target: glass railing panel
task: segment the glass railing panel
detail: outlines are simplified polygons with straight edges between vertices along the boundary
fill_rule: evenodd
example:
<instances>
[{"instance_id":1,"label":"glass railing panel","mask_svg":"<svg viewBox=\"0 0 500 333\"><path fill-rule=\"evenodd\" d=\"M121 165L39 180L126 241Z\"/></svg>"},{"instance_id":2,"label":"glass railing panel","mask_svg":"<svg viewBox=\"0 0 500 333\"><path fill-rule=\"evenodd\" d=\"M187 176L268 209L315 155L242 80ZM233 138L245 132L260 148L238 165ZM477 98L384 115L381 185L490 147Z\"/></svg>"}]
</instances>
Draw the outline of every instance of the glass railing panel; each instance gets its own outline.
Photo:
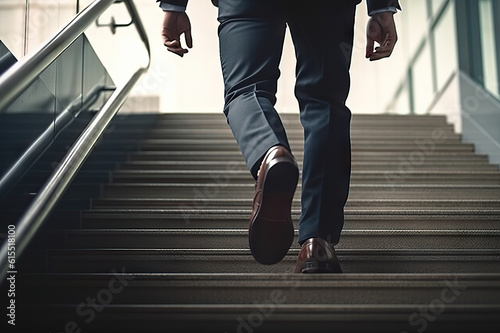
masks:
<instances>
[{"instance_id":1,"label":"glass railing panel","mask_svg":"<svg viewBox=\"0 0 500 333\"><path fill-rule=\"evenodd\" d=\"M82 94L83 98L87 97L89 93L98 85L110 88L115 86L113 80L97 55L95 50L88 40L85 34L83 37L83 65L82 88ZM112 92L108 90L102 92L91 109L98 109L104 104Z\"/></svg>"},{"instance_id":2,"label":"glass railing panel","mask_svg":"<svg viewBox=\"0 0 500 333\"><path fill-rule=\"evenodd\" d=\"M57 102L53 93L46 82L50 82L50 78L54 76L55 71L55 66L51 65L8 107L4 113L0 114L0 177L5 172L38 137L45 130L53 126L54 114L57 107ZM15 58L4 44L0 42L0 47L3 51L3 57L10 55L14 60Z\"/></svg>"},{"instance_id":3,"label":"glass railing panel","mask_svg":"<svg viewBox=\"0 0 500 333\"><path fill-rule=\"evenodd\" d=\"M0 126L2 130L0 137L0 144L5 148L0 151L0 177L4 176L28 150L37 145L36 141L40 142L42 136L50 154L51 144L65 127L66 121L73 122L82 130L93 117L89 116L75 118L87 95L98 87L114 87L114 84L85 35L81 35L30 84L30 86L14 100L0 116ZM103 105L111 93L108 89L102 93L91 108L98 109ZM10 53L7 47L0 43L0 57ZM65 24L71 21L71 16ZM68 112L75 116L68 116Z\"/></svg>"}]
</instances>

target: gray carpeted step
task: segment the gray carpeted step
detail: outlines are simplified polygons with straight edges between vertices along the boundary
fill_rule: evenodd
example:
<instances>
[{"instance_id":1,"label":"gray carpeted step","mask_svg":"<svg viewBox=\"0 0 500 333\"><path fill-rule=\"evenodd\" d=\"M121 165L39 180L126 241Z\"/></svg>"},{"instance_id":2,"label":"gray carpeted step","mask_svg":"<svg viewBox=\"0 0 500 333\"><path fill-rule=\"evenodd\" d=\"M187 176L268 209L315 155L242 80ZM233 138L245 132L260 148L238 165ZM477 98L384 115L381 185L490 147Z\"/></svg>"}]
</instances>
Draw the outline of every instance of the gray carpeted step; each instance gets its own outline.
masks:
<instances>
[{"instance_id":1,"label":"gray carpeted step","mask_svg":"<svg viewBox=\"0 0 500 333\"><path fill-rule=\"evenodd\" d=\"M211 161L226 162L241 162L242 158L241 153L237 151L205 151L197 149L196 150L186 151L142 151L132 152L130 155L130 161ZM411 162L412 158L411 151L407 152L401 152L379 151L375 152L369 151L360 152L352 151L352 158L353 162L360 161L374 161ZM440 154L430 154L425 156L425 161L488 161L484 155L477 155L472 151L450 151L448 152L440 152ZM302 160L303 152L294 152L294 156L300 161Z\"/></svg>"},{"instance_id":2,"label":"gray carpeted step","mask_svg":"<svg viewBox=\"0 0 500 333\"><path fill-rule=\"evenodd\" d=\"M163 228L239 228L247 226L251 213L249 209L203 209L190 203L181 203L171 209L149 208L136 209L128 208L117 209L117 208L84 211L82 224L83 228L94 229L100 228L109 229L132 228L156 229ZM500 209L488 209L484 208L478 209L440 209L434 208L426 210L421 208L407 209L351 209L347 207L345 213L345 229L403 229L407 230L430 229L484 229L500 227ZM296 227L300 214L300 210L292 210L292 219Z\"/></svg>"},{"instance_id":3,"label":"gray carpeted step","mask_svg":"<svg viewBox=\"0 0 500 333\"><path fill-rule=\"evenodd\" d=\"M209 162L197 161L159 161L153 160L151 161L131 161L121 164L120 170L124 171L135 170L160 170L164 171L187 170L200 170L202 171L221 170L221 163L216 161ZM455 170L463 173L467 172L470 174L474 171L489 171L498 173L498 166L489 164L486 159L471 159L467 160L457 161L447 161L425 160L418 164L418 168L412 167L421 172L425 171L440 170L444 171ZM407 171L408 166L399 161L395 161L388 159L385 161L352 161L352 166L353 172L358 171L385 171L387 172L395 170ZM248 172L244 161L230 161L224 166L222 170L227 169L228 164L233 170L243 170ZM96 162L88 164L96 167L98 166ZM299 168L303 164L299 163Z\"/></svg>"},{"instance_id":4,"label":"gray carpeted step","mask_svg":"<svg viewBox=\"0 0 500 333\"><path fill-rule=\"evenodd\" d=\"M112 248L110 249L73 249L49 250L48 255L48 271L58 273L70 272L75 273L85 273L108 272L117 267L126 267L128 272L179 273L292 273L295 266L298 253L298 248L291 249L286 257L279 263L275 265L261 265L255 262L248 249L204 249L200 250L188 249L146 249ZM416 274L431 273L497 273L500 268L500 250L496 249L394 249L338 249L336 252L345 273L412 273Z\"/></svg>"},{"instance_id":5,"label":"gray carpeted step","mask_svg":"<svg viewBox=\"0 0 500 333\"><path fill-rule=\"evenodd\" d=\"M92 201L92 209L115 209L125 208L132 209L136 208L187 209L205 209L209 208L214 209L249 209L252 204L252 198L236 199L198 198L195 204L191 198L172 198L168 199L154 198L97 198ZM368 200L358 199L348 199L346 206L347 213L352 209L360 210L385 209L390 210L403 209L423 209L428 210L439 209L465 209L488 210L500 207L500 199L494 200L456 200L438 199L434 200L398 199L387 200L379 199ZM296 199L293 202L293 209L300 209L300 200Z\"/></svg>"},{"instance_id":6,"label":"gray carpeted step","mask_svg":"<svg viewBox=\"0 0 500 333\"><path fill-rule=\"evenodd\" d=\"M248 230L236 227L229 229L169 229L165 228L153 229L94 229L66 230L65 244L70 248L167 248L171 249L178 248L189 249L248 248ZM342 249L346 248L353 249L367 248L380 249L402 248L421 249L431 248L442 249L500 249L500 230L484 230L479 229L457 230L440 229L420 230L411 230L395 229L391 230L369 229L343 230L342 239L337 248ZM291 248L298 248L297 239L296 238Z\"/></svg>"},{"instance_id":7,"label":"gray carpeted step","mask_svg":"<svg viewBox=\"0 0 500 333\"><path fill-rule=\"evenodd\" d=\"M500 185L500 174L496 170L486 171L476 171L472 174L470 170L461 170L457 168L454 170L445 170L419 171L411 170L407 172L405 169L392 171L390 170L375 172L376 171L359 171L353 170L351 176L351 184L377 184L385 182L392 183L415 184L481 184ZM112 177L114 183L155 183L159 184L166 183L179 183L212 184L218 181L223 181L228 184L255 183L255 181L249 174L248 170L235 169L231 168L231 170L122 170L114 172ZM105 174L100 175L97 171L94 171L96 177L101 176L103 180L107 179ZM93 175L84 173L81 177L88 177Z\"/></svg>"},{"instance_id":8,"label":"gray carpeted step","mask_svg":"<svg viewBox=\"0 0 500 333\"><path fill-rule=\"evenodd\" d=\"M239 198L251 198L253 194L254 184L228 184L224 178L209 184L186 184L178 183L168 184L146 183L136 183L106 184L102 186L102 198L176 198L211 199L226 198L230 199ZM418 185L409 185L385 183L381 184L352 184L350 192L350 199L371 199L375 200L384 199L453 199L457 200L474 199L500 199L500 185L430 185L426 184ZM295 197L299 198L300 188L299 184Z\"/></svg>"},{"instance_id":9,"label":"gray carpeted step","mask_svg":"<svg viewBox=\"0 0 500 333\"><path fill-rule=\"evenodd\" d=\"M431 274L425 275L403 274L358 274L301 276L293 274L195 274L132 274L123 266L115 269L115 273L86 275L79 274L39 275L30 279L30 288L37 290L38 302L52 303L50 295L57 294L63 303L75 303L95 294L102 288L107 288L111 279L121 277L127 284L124 292L118 295L116 302L124 304L250 304L257 300L264 301L268 299L271 290L280 290L286 304L407 304L410 297L414 304L426 304L444 289L450 289L449 297L455 290L454 305L473 305L479 300L485 305L498 305L497 301L500 296L499 274L485 274L480 277L473 274ZM352 300L355 294L363 295L363 303ZM59 290L50 290L52 285L57 285Z\"/></svg>"}]
</instances>

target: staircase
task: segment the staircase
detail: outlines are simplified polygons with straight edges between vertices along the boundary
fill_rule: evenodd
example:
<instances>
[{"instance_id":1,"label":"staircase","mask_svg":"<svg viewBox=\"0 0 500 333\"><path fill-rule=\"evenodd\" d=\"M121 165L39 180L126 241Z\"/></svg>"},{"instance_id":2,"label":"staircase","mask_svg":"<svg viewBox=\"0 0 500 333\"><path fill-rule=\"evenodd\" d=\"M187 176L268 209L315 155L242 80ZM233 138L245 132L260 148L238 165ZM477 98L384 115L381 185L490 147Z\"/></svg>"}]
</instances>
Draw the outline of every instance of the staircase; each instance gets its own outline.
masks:
<instances>
[{"instance_id":1,"label":"staircase","mask_svg":"<svg viewBox=\"0 0 500 333\"><path fill-rule=\"evenodd\" d=\"M486 156L475 154L473 146L463 142L442 116L354 115L352 126L353 165L351 191L346 210L345 228L337 252L345 274L303 275L292 274L299 248L295 241L286 258L277 265L263 266L254 261L248 249L247 230L254 185L223 116L210 114L168 114L155 116L154 125L146 138L139 142L143 132L134 125L141 116L130 116L128 122L114 131L115 136L107 137L89 162L93 170L83 171L28 253L18 276L18 323L32 329L56 332L142 332L455 332L497 332L500 324L500 175L498 166L489 164ZM302 132L297 115L283 115L283 121L299 164L302 159ZM293 219L296 224L300 214L300 184L293 205ZM108 178L95 178L110 171L98 171L117 163L120 167Z\"/></svg>"}]
</instances>

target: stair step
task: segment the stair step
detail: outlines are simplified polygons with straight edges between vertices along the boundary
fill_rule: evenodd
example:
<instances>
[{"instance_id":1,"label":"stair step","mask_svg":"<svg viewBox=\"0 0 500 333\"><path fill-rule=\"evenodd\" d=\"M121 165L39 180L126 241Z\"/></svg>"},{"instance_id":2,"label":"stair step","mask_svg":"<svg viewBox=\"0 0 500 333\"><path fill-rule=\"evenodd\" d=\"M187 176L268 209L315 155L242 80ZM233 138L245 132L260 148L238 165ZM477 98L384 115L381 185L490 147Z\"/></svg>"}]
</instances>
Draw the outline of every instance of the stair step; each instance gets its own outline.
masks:
<instances>
[{"instance_id":1,"label":"stair step","mask_svg":"<svg viewBox=\"0 0 500 333\"><path fill-rule=\"evenodd\" d=\"M198 331L219 332L230 331L243 332L257 328L264 332L289 332L291 319L295 329L311 332L326 332L333 326L345 332L392 332L394 327L411 330L409 318L440 318L436 321L427 322L432 331L447 332L468 332L479 328L481 332L491 332L492 323L498 323L499 303L499 274L356 274L303 276L295 274L195 274L157 274L131 273L123 267L106 274L48 274L24 275L22 283L27 286L18 297L21 309L33 314L29 322L32 327L52 329L63 329L69 320L76 325L87 325L86 321L93 315L92 330L116 329L116 325L120 322L120 331L134 332L144 330L155 332L189 332ZM99 304L99 312L92 310L89 301L103 299ZM30 304L24 301L25 295L35 296L35 302ZM109 290L116 290L119 280L123 288L114 294ZM104 305L104 294L110 294L110 301ZM440 313L434 312L435 306L440 306ZM354 295L364 295L358 299Z\"/></svg>"},{"instance_id":2,"label":"stair step","mask_svg":"<svg viewBox=\"0 0 500 333\"><path fill-rule=\"evenodd\" d=\"M355 125L351 130L352 140L368 139L372 138L376 140L381 139L387 140L390 139L415 142L415 140L424 140L432 138L432 130L424 128L420 129L409 129L409 130L389 128L382 129L378 128L373 129L365 128L357 128ZM234 139L229 127L225 127L218 129L211 129L199 128L194 131L192 129L180 128L171 128L167 129L161 128L151 130L146 137L150 139L177 139L181 138L198 139ZM112 134L121 137L129 136L130 137L142 137L145 131L131 129L121 130L119 129ZM461 135L453 132L453 128L451 127L442 130L442 134L445 141L457 141L461 140ZM298 140L303 138L303 129L297 128L287 129L287 138L294 140Z\"/></svg>"},{"instance_id":3,"label":"stair step","mask_svg":"<svg viewBox=\"0 0 500 333\"><path fill-rule=\"evenodd\" d=\"M186 249L141 249L117 248L115 249L56 249L48 251L49 260L48 271L54 273L85 273L108 272L117 267L126 267L128 272L179 273L292 273L295 266L298 253L298 249L291 249L286 257L279 263L275 265L261 265L254 260L248 249L204 249L200 250ZM390 273L394 274L405 273L497 273L500 269L500 250L496 249L479 250L475 249L354 249L339 249L335 252L341 262L344 273Z\"/></svg>"},{"instance_id":4,"label":"stair step","mask_svg":"<svg viewBox=\"0 0 500 333\"><path fill-rule=\"evenodd\" d=\"M473 173L469 171L455 170L449 170L417 171L405 172L383 171L379 172L369 171L359 171L353 170L351 177L351 184L358 184L394 183L417 184L425 184L429 183L436 184L495 184L500 185L500 174L496 171L477 171ZM122 183L155 183L159 184L166 183L193 183L200 184L215 183L255 183L255 180L251 176L247 170L234 170L231 166L231 170L119 170L113 173L112 179L115 184ZM82 177L95 175L94 177L101 176L103 183L106 179L106 175L101 175L94 171L93 173L83 173Z\"/></svg>"},{"instance_id":5,"label":"stair step","mask_svg":"<svg viewBox=\"0 0 500 333\"><path fill-rule=\"evenodd\" d=\"M196 305L172 305L144 304L104 305L99 307L102 311L92 322L92 328L100 332L107 332L115 330L119 321L120 325L120 332L137 332L143 330L150 332L174 332L179 333L202 332L212 333L225 332L253 332L256 327L259 332L284 333L292 331L317 333L327 332L333 327L338 331L349 333L360 332L385 333L393 331L394 327L406 328L408 332L418 329L426 328L429 332L454 333L458 332L467 333L477 331L487 333L496 331L499 324L498 315L499 305L462 305L446 304L446 311L438 316L433 314L442 311L429 308L435 304L394 305L388 304L371 305L275 304L266 299L263 304L255 303L248 305L244 304L208 305L204 304ZM87 317L83 318L74 316L78 304L45 306L23 306L23 310L36 314L25 325L27 330L45 329L49 331L55 331L69 325L60 318L73 318L75 327L87 326L84 319L88 319L92 310L85 308ZM415 320L414 326L409 324L409 317Z\"/></svg>"},{"instance_id":6,"label":"stair step","mask_svg":"<svg viewBox=\"0 0 500 333\"><path fill-rule=\"evenodd\" d=\"M157 229L92 229L66 230L66 245L71 248L182 248L207 249L228 248L248 248L248 232L246 228L218 229L167 229L163 228ZM336 248L342 249L347 248L351 249L368 248L378 249L405 248L415 249L422 248L459 249L500 249L500 230L436 230L361 230L343 230L342 239ZM291 248L298 248L297 238Z\"/></svg>"},{"instance_id":7,"label":"stair step","mask_svg":"<svg viewBox=\"0 0 500 333\"><path fill-rule=\"evenodd\" d=\"M374 131L376 130L394 132L402 132L405 128L409 131L425 131L430 134L434 133L442 135L452 132L453 126L444 122L440 123L418 122L412 123L403 121L403 122L384 123L379 121L367 121L353 120L351 124L351 130L361 130ZM161 128L165 130L184 128L182 129L200 130L227 130L229 129L225 118L221 121L217 119L208 119L210 120L188 121L175 121L169 120L165 121L159 120L156 124L156 128ZM302 130L301 124L295 119L288 119L284 118L282 122L286 130Z\"/></svg>"},{"instance_id":8,"label":"stair step","mask_svg":"<svg viewBox=\"0 0 500 333\"><path fill-rule=\"evenodd\" d=\"M197 149L189 151L170 151L166 150L160 151L137 151L130 154L130 161L208 161L238 162L242 161L241 153L237 151L204 151ZM401 158L405 161L410 161L411 156L411 152L387 152L383 151L377 152L359 152L353 151L352 157L353 162L372 161L397 161L401 163ZM488 161L484 155L477 155L470 151L450 151L448 152L440 152L440 154L431 154L425 157L425 161ZM300 151L294 151L294 156L300 161L302 161L303 153Z\"/></svg>"},{"instance_id":9,"label":"stair step","mask_svg":"<svg viewBox=\"0 0 500 333\"><path fill-rule=\"evenodd\" d=\"M191 198L195 200L199 199L232 198L252 198L254 189L254 184L227 184L215 182L211 184L161 184L151 183L145 184L133 183L111 184L103 185L102 198ZM500 186L496 185L414 185L392 184L375 184L371 185L361 184L352 184L349 197L353 199L371 199L375 200L384 199L453 199L457 200L474 199L500 199ZM300 184L294 198L298 199L301 188Z\"/></svg>"},{"instance_id":10,"label":"stair step","mask_svg":"<svg viewBox=\"0 0 500 333\"><path fill-rule=\"evenodd\" d=\"M182 170L202 170L206 171L215 170L247 170L246 164L242 161L232 161L224 163L216 161L209 162L197 161L149 161L132 161L126 162L120 165L120 171L139 170L163 170L167 171ZM455 170L463 173L467 173L489 171L493 173L499 174L498 166L490 164L485 160L466 160L462 161L425 161L421 164L413 166L414 169L420 171L428 171L439 170L444 171ZM388 161L352 161L352 167L353 171L379 171L398 170L406 171L409 166L399 161ZM89 164L88 168L96 168L100 165L95 162ZM299 168L302 168L302 163L299 161Z\"/></svg>"},{"instance_id":11,"label":"stair step","mask_svg":"<svg viewBox=\"0 0 500 333\"><path fill-rule=\"evenodd\" d=\"M115 304L134 304L139 300L143 304L251 304L255 301L269 300L270 292L279 289L287 304L357 304L352 295L363 294L360 304L408 304L408 299L412 299L413 304L427 304L440 295L442 289L451 289L447 296L456 295L453 304L458 305L488 304L497 306L500 298L500 283L498 274L342 274L338 275L330 274L303 277L295 274L251 274L247 273L237 274L132 274L123 266L115 269L115 273L85 275L77 274L51 274L28 277L30 283L23 292L35 291L38 302L53 303L57 296L57 302L77 304L91 295L95 295L101 288L107 288L110 280L121 277L127 284L122 293L116 295ZM59 287L54 291L53 286Z\"/></svg>"},{"instance_id":12,"label":"stair step","mask_svg":"<svg viewBox=\"0 0 500 333\"><path fill-rule=\"evenodd\" d=\"M231 150L239 152L238 147L234 139L221 140L207 139L202 140L178 139L155 140L151 139L147 139L142 141L141 150L146 151L171 150L173 151L198 150L210 151ZM352 147L353 151L410 151L419 151L420 147L413 142L395 142L391 140L378 142L371 140L365 140L361 142L357 142L353 139ZM443 143L434 145L428 148L429 153L448 152L446 151L457 152L472 152L474 148L473 144L462 143L458 142ZM300 151L302 144L302 140L290 140L290 146L295 147L295 151ZM128 142L115 142L109 141L106 143L111 146L122 144L126 145Z\"/></svg>"},{"instance_id":13,"label":"stair step","mask_svg":"<svg viewBox=\"0 0 500 333\"><path fill-rule=\"evenodd\" d=\"M129 209L142 208L159 208L166 209L170 208L187 209L247 209L252 206L252 198L236 199L198 198L194 203L193 199L171 198L164 199L162 198L95 198L92 201L92 209L102 209L125 208ZM355 199L348 199L346 206L346 212L355 209L359 210L368 209L390 210L403 209L421 209L426 210L439 209L465 209L488 210L500 207L500 198L496 200L448 200L444 199L428 200L402 200L395 199L391 200L375 199L371 200ZM293 209L300 209L300 200L296 199L293 202Z\"/></svg>"},{"instance_id":14,"label":"stair step","mask_svg":"<svg viewBox=\"0 0 500 333\"><path fill-rule=\"evenodd\" d=\"M352 119L352 126L382 126L392 128L399 126L424 126L438 129L448 125L446 121L446 117L431 115L391 115L379 114L375 115L357 114L353 114ZM201 124L227 126L226 120L223 114L211 114L195 113L188 115L160 115L156 121L157 126L163 128L171 126L175 128L197 126ZM299 113L280 113L280 118L285 126L290 125L300 126Z\"/></svg>"},{"instance_id":15,"label":"stair step","mask_svg":"<svg viewBox=\"0 0 500 333\"><path fill-rule=\"evenodd\" d=\"M143 138L152 139L194 139L198 140L211 139L220 139L233 140L233 136L230 129L227 125L226 127L205 129L206 128L199 128L195 130L184 128L172 128L166 129L162 128L149 130L142 128L128 128L118 127L105 134L110 140L125 139L134 139L139 140ZM398 141L409 142L416 144L426 142L433 142L432 139L433 130L425 128L412 128L408 129L392 128L357 128L355 125L351 130L352 141L364 141L372 139L377 142L394 140ZM4 129L0 134L0 140L5 141L7 140L17 142L29 142L38 137L42 128L35 129ZM459 142L462 135L454 133L452 126L442 129L440 133L442 137L435 141L446 143L453 142ZM57 137L57 141L66 141L78 136L82 132L83 128L68 128ZM287 129L287 137L292 140L303 140L303 128L294 128Z\"/></svg>"},{"instance_id":16,"label":"stair step","mask_svg":"<svg viewBox=\"0 0 500 333\"><path fill-rule=\"evenodd\" d=\"M228 147L237 145L230 131L225 136L219 131L213 131L215 137L195 137L190 135L176 136L169 138L154 137L154 135L148 135L146 136L142 133L129 133L125 132L119 135L116 133L107 134L106 140L102 140L98 145L118 145L123 142L127 146L140 144L153 145L158 145L162 144L168 146L179 144L184 145L193 144L208 145L218 145L224 147ZM370 135L370 132L362 131L366 135L353 136L351 140L353 146L361 146L371 144L375 145L398 146L411 146L416 149L429 150L443 146L472 146L472 144L462 142L460 137L452 134L444 140L437 142L428 139L428 135L418 135L418 132L405 132L397 134L386 133L386 135ZM288 136L291 145L300 148L303 144L303 135L296 131L291 131L294 136ZM31 143L33 139L20 136L18 137L5 137L11 144L18 145L22 145ZM74 139L73 135L66 134L57 137L54 144L65 145L71 144ZM144 136L144 140L139 140ZM410 135L403 135L405 133Z\"/></svg>"},{"instance_id":17,"label":"stair step","mask_svg":"<svg viewBox=\"0 0 500 333\"><path fill-rule=\"evenodd\" d=\"M218 209L203 210L199 208L179 205L173 209L146 208L140 209L104 209L85 211L83 215L83 227L88 229L141 228L196 228L239 228L248 226L251 210ZM345 211L345 230L354 229L403 229L407 230L430 229L485 229L500 228L500 209L495 209L444 209L431 209L427 210L421 209L396 209L392 210L386 209L354 209L347 207ZM300 210L292 210L292 219L296 227L300 216Z\"/></svg>"}]
</instances>

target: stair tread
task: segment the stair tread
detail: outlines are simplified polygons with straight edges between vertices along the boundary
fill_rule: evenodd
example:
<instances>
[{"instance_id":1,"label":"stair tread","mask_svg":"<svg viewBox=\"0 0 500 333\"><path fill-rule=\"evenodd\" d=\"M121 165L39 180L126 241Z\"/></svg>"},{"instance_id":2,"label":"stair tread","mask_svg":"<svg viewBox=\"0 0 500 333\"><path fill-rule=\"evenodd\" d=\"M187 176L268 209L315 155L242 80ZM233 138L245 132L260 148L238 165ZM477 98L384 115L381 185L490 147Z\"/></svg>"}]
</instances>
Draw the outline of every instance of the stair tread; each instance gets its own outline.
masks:
<instances>
[{"instance_id":1,"label":"stair tread","mask_svg":"<svg viewBox=\"0 0 500 333\"><path fill-rule=\"evenodd\" d=\"M261 265L256 262L248 249L166 249L133 249L125 248L99 249L51 250L48 253L50 261L48 268L51 272L74 272L85 273L108 272L117 267L126 266L128 272L187 273L237 273L254 274L277 273L284 274L291 273L295 267L298 249L290 249L288 253L280 263L271 266ZM482 250L474 249L467 251L463 249L440 249L429 251L422 249L407 249L403 247L398 249L340 249L336 251L340 260L345 274L359 274L382 273L391 274L412 273L416 274L429 273L498 273L500 269L500 255L496 249L486 249Z\"/></svg>"},{"instance_id":2,"label":"stair tread","mask_svg":"<svg viewBox=\"0 0 500 333\"><path fill-rule=\"evenodd\" d=\"M106 248L84 249L68 249L51 249L47 251L51 255L76 257L83 256L109 255L128 256L133 255L142 257L147 256L172 256L185 258L187 260L199 260L204 257L223 256L234 257L232 256L245 257L250 260L251 253L249 249L236 248L224 249L220 248L214 249L170 249L160 248L156 249L148 248ZM408 248L374 249L352 249L340 248L335 251L339 257L352 256L359 256L375 258L386 257L444 257L448 258L455 257L476 257L489 256L500 257L500 249L444 249L440 248L434 249L412 249ZM288 256L294 259L299 252L299 248L293 248L288 251Z\"/></svg>"},{"instance_id":3,"label":"stair tread","mask_svg":"<svg viewBox=\"0 0 500 333\"><path fill-rule=\"evenodd\" d=\"M240 175L250 179L253 178L249 175L248 170L181 170L177 169L173 170L153 170L144 169L140 170L118 170L113 172L114 175L131 175L135 176L140 175L175 175L173 176L182 175L191 175L200 177L214 175ZM470 171L458 169L444 170L440 169L432 170L414 170L403 176L416 175L434 175L441 176L466 175L472 178L476 176L489 175L494 175L500 177L500 173L497 171L479 170L472 174ZM385 175L389 170L376 171L364 170L357 170L353 169L352 174L353 176L362 175ZM88 173L102 173L105 171L95 170L89 170Z\"/></svg>"},{"instance_id":4,"label":"stair tread","mask_svg":"<svg viewBox=\"0 0 500 333\"><path fill-rule=\"evenodd\" d=\"M473 207L476 209L496 207L500 207L500 198L497 200L489 199L479 200L455 200L437 199L433 200L417 199L408 200L388 199L348 199L346 206L347 210L353 207L369 207L373 206L392 207L426 207L423 209L431 209L428 207L432 206L437 208L450 206L463 208L466 207ZM188 203L192 204L192 199L172 198L98 198L93 200L93 204L110 209L114 209L123 204L129 207L133 204L137 204L138 207L131 207L136 208L144 206L152 206L169 207L174 204L177 208L181 204ZM215 206L222 205L226 205L246 207L250 207L252 203L252 198L242 199L236 199L232 198L224 199L216 199L218 198L206 199L199 199L200 203L206 202L207 204L200 204L200 207L208 207L208 202ZM293 204L296 205L300 204L300 199L294 199Z\"/></svg>"},{"instance_id":5,"label":"stair tread","mask_svg":"<svg viewBox=\"0 0 500 333\"><path fill-rule=\"evenodd\" d=\"M144 208L105 208L88 210L84 211L85 216L107 214L112 214L121 218L135 214L145 216L146 213L151 217L155 215L170 215L174 216L189 213L197 213L197 216L202 216L206 218L233 218L234 216L243 217L248 217L251 213L251 209L190 209L187 206L180 209ZM345 215L353 215L359 217L365 216L369 217L378 216L404 215L409 217L417 215L440 216L453 216L472 215L467 218L473 218L480 215L500 215L500 208L480 209L386 209L352 209L346 208ZM292 210L292 215L300 215L300 210Z\"/></svg>"},{"instance_id":6,"label":"stair tread","mask_svg":"<svg viewBox=\"0 0 500 333\"><path fill-rule=\"evenodd\" d=\"M200 248L248 248L248 233L246 224L242 224L241 228L216 229L206 228L193 229L143 228L132 228L112 229L108 228L86 229L71 229L65 231L65 246L72 248L121 248L125 247L136 248ZM500 248L500 229L462 229L458 230L442 229L391 229L379 230L374 229L344 229L341 241L335 248L374 248L383 249L407 247L412 248L438 248L455 249L472 248L483 249ZM290 248L299 248L296 230L294 241ZM57 240L57 234L47 232L46 237Z\"/></svg>"},{"instance_id":7,"label":"stair tread","mask_svg":"<svg viewBox=\"0 0 500 333\"><path fill-rule=\"evenodd\" d=\"M307 304L269 304L269 300L263 304L255 303L245 305L236 303L223 305L204 304L196 305L133 304L119 305L110 304L103 307L104 311L98 315L101 320L92 323L92 327L100 331L109 331L117 328L116 322L121 322L120 332L135 332L143 330L147 327L148 332L181 332L185 333L196 332L252 332L255 327L261 332L283 333L292 331L317 333L329 331L333 327L342 332L363 332L384 333L392 331L396 327L410 330L416 328L408 323L409 314L418 313L419 309L429 307L427 303L407 305L399 304L395 305L387 304L372 305L362 304L323 305ZM431 323L432 330L438 332L469 332L473 331L496 332L496 326L500 321L498 317L499 307L495 305L455 304L446 304L446 311L439 316L439 320ZM77 304L70 305L34 306L29 307L43 323L43 327L48 326L48 322L57 323L56 328L64 327L64 323L54 317L54 313L61 314L66 318L73 316ZM40 324L35 321L30 323L33 328L40 329ZM423 317L418 318L423 321Z\"/></svg>"},{"instance_id":8,"label":"stair tread","mask_svg":"<svg viewBox=\"0 0 500 333\"><path fill-rule=\"evenodd\" d=\"M136 228L108 229L72 229L66 230L67 235L76 234L97 234L101 233L122 234L152 234L156 235L169 234L207 235L225 235L248 236L248 232L247 228L229 228L225 229L219 228L188 229L150 228L146 229ZM465 235L478 235L495 237L500 236L500 230L496 229L470 229L466 230L440 229L413 230L399 229L382 230L372 229L363 230L359 229L355 230L351 229L343 232L343 236L358 235L412 235L431 236L454 235L460 236Z\"/></svg>"},{"instance_id":9,"label":"stair tread","mask_svg":"<svg viewBox=\"0 0 500 333\"><path fill-rule=\"evenodd\" d=\"M417 282L421 282L415 286L425 286L427 283L445 286L444 281L457 278L463 281L482 281L491 282L500 288L500 273L423 273L419 274L403 273L366 273L344 274L313 274L305 275L290 273L291 274L268 273L144 273L134 273L135 281L145 280L147 281L154 280L167 283L175 283L175 281L211 281L217 284L226 282L231 283L239 281L252 283L264 280L268 280L282 283L284 279L304 282L310 284L316 281L320 281L327 284L344 283L350 283L358 281L372 283L377 283L376 281L387 282L389 287L397 285L409 286L407 281ZM48 283L54 283L54 279L58 279L62 282L70 283L73 280L83 280L90 279L107 281L114 276L127 275L128 273L108 273L31 273L23 274L22 279L45 282Z\"/></svg>"},{"instance_id":10,"label":"stair tread","mask_svg":"<svg viewBox=\"0 0 500 333\"><path fill-rule=\"evenodd\" d=\"M362 313L376 313L380 314L390 312L407 315L422 306L428 304L387 304L383 303L377 304L305 304L297 303L295 304L275 304L275 310L284 313L293 313L299 315L308 315L312 314L319 315L326 311L328 316L334 315L335 312L343 314ZM235 313L250 313L256 309L256 305L261 305L261 303L253 303L253 305L249 305L237 303L229 304L149 304L139 303L137 304L115 304L105 305L105 312L115 312L119 313L126 312L138 313L150 311L167 310L163 315L176 315L184 313L191 314L199 312L204 313L217 313L226 315L232 319ZM490 314L489 311L500 311L500 304L449 304L451 312L463 313L471 315L470 311L487 316L498 316L497 313ZM42 305L48 307L52 312L56 309L70 309L74 311L78 304L52 304ZM31 307L41 307L41 305L31 305ZM212 318L213 321L221 319L219 318ZM351 320L351 318L346 318L343 320ZM204 320L210 320L210 318L204 318Z\"/></svg>"}]
</instances>

